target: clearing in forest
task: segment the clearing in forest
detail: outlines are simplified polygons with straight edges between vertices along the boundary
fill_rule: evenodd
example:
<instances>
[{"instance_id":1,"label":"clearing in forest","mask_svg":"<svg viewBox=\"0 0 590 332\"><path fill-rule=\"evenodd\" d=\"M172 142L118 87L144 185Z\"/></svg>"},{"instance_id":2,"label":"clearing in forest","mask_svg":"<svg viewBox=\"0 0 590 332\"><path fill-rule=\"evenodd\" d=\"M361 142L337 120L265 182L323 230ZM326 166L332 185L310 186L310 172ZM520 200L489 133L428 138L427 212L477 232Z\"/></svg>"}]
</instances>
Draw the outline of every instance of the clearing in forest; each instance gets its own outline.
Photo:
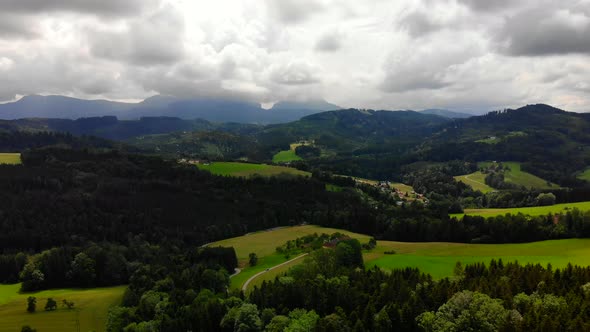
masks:
<instances>
[{"instance_id":1,"label":"clearing in forest","mask_svg":"<svg viewBox=\"0 0 590 332\"><path fill-rule=\"evenodd\" d=\"M86 289L71 289L49 290L31 293L19 293L20 284L0 285L0 331L20 331L22 326L28 325L42 332L59 332L92 331L101 332L105 330L108 311L110 307L121 303L126 286ZM27 298L30 296L36 297L36 313L27 313ZM44 308L48 298L52 298L57 301L58 307L56 311L45 311ZM62 307L63 299L74 303L74 307L70 309Z\"/></svg>"},{"instance_id":2,"label":"clearing in forest","mask_svg":"<svg viewBox=\"0 0 590 332\"><path fill-rule=\"evenodd\" d=\"M0 164L13 164L11 165L21 164L21 154L19 153L0 153Z\"/></svg>"}]
</instances>

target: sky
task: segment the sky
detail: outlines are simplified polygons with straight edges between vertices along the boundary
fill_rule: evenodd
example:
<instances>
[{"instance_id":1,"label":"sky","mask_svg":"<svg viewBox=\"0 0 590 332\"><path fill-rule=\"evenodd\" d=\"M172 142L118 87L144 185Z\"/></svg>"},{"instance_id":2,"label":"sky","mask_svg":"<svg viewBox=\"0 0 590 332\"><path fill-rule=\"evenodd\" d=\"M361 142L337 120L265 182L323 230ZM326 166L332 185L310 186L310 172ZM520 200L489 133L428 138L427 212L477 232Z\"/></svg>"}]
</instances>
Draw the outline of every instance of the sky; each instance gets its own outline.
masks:
<instances>
[{"instance_id":1,"label":"sky","mask_svg":"<svg viewBox=\"0 0 590 332\"><path fill-rule=\"evenodd\" d=\"M544 102L571 111L590 111L590 0L369 0L60 0L0 0L0 103L31 94L58 94L81 98L132 101L159 94L187 97L203 96L241 98L269 105L280 100L324 99L344 107L383 109L416 109L437 108L484 111Z\"/></svg>"}]
</instances>

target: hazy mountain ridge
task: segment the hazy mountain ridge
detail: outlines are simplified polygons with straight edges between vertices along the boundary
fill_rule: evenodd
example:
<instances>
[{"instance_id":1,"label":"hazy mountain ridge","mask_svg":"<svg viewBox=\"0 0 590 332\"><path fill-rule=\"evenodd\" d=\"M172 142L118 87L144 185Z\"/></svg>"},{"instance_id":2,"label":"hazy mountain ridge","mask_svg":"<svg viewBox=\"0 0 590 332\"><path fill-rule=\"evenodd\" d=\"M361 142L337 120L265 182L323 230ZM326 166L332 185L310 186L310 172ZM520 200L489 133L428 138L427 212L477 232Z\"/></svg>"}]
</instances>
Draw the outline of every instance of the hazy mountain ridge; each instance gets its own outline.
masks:
<instances>
[{"instance_id":1,"label":"hazy mountain ridge","mask_svg":"<svg viewBox=\"0 0 590 332\"><path fill-rule=\"evenodd\" d=\"M185 99L169 96L155 96L138 103L124 103L105 100L87 100L61 96L45 96L33 95L24 97L16 102L0 104L0 119L7 119L42 118L75 119L92 117L113 116L123 120L139 119L143 117L175 117L188 120L197 119L202 119L213 122L231 122L264 124L289 122L297 120L304 116L318 112L339 109L340 107L321 100L306 103L294 102L279 102L271 110L264 110L260 104L236 99L204 98Z\"/></svg>"}]
</instances>

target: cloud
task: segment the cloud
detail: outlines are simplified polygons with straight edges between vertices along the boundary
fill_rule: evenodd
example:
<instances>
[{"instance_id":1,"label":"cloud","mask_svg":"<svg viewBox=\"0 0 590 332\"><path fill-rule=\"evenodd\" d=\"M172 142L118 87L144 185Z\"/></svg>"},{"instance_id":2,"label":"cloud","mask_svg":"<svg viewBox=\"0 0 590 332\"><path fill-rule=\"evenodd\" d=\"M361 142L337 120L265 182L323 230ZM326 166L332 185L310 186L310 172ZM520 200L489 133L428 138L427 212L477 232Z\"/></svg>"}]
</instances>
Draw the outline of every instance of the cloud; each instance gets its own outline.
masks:
<instances>
[{"instance_id":1,"label":"cloud","mask_svg":"<svg viewBox=\"0 0 590 332\"><path fill-rule=\"evenodd\" d=\"M425 45L418 45L414 48L408 48L402 51L393 52L386 61L384 65L385 78L380 85L380 89L385 92L400 92L416 90L427 90L440 89L451 85L455 82L450 79L449 75L456 70L458 66L477 56L482 52L479 46L475 42L457 43L454 44L446 42L453 33L448 33Z\"/></svg>"},{"instance_id":2,"label":"cloud","mask_svg":"<svg viewBox=\"0 0 590 332\"><path fill-rule=\"evenodd\" d=\"M315 50L319 52L336 52L342 48L342 42L343 36L338 32L328 32L321 36L318 40L315 45Z\"/></svg>"},{"instance_id":3,"label":"cloud","mask_svg":"<svg viewBox=\"0 0 590 332\"><path fill-rule=\"evenodd\" d=\"M294 24L303 22L318 12L325 8L322 2L317 0L267 0L270 15L281 22L287 24Z\"/></svg>"},{"instance_id":4,"label":"cloud","mask_svg":"<svg viewBox=\"0 0 590 332\"><path fill-rule=\"evenodd\" d=\"M26 17L21 17L4 14L0 14L0 38L5 39L31 39L36 38L40 36L39 32L39 28L33 19Z\"/></svg>"},{"instance_id":5,"label":"cloud","mask_svg":"<svg viewBox=\"0 0 590 332\"><path fill-rule=\"evenodd\" d=\"M485 1L479 0L458 0L458 2L465 5L471 9L475 11L488 12L493 12L510 8L515 5L515 1L509 0L483 0Z\"/></svg>"},{"instance_id":6,"label":"cloud","mask_svg":"<svg viewBox=\"0 0 590 332\"><path fill-rule=\"evenodd\" d=\"M286 85L306 85L318 83L320 80L317 74L319 74L319 68L306 62L300 61L295 61L280 65L273 65L270 70L270 76L273 82Z\"/></svg>"},{"instance_id":7,"label":"cloud","mask_svg":"<svg viewBox=\"0 0 590 332\"><path fill-rule=\"evenodd\" d=\"M226 0L204 1L172 0L0 0L0 101L27 94L62 94L76 97L120 100L141 99L158 93L189 97L212 96L245 99L258 102L274 102L287 99L327 99L342 106L382 109L418 109L423 108L492 109L519 106L524 103L546 102L570 110L590 110L590 97L587 84L590 73L589 0L528 0L518 1L432 0L398 1L376 0L365 2L354 0Z\"/></svg>"},{"instance_id":8,"label":"cloud","mask_svg":"<svg viewBox=\"0 0 590 332\"><path fill-rule=\"evenodd\" d=\"M75 12L85 13L99 15L111 15L116 16L137 14L147 7L152 7L158 4L159 0L63 0L4 0L0 2L0 12L9 13L22 13L31 14L56 11Z\"/></svg>"},{"instance_id":9,"label":"cloud","mask_svg":"<svg viewBox=\"0 0 590 332\"><path fill-rule=\"evenodd\" d=\"M116 61L124 61L132 65L147 65L170 64L176 62L184 57L184 16L171 7L166 7L144 19L135 20L121 31L93 31L88 35L91 42L91 51L95 56Z\"/></svg>"},{"instance_id":10,"label":"cloud","mask_svg":"<svg viewBox=\"0 0 590 332\"><path fill-rule=\"evenodd\" d=\"M560 55L576 53L583 53L590 54L590 3L587 2L585 6L586 11L567 9L560 9L553 6L536 8L523 11L514 16L507 18L504 25L496 37L500 44L499 49L506 54L520 56L533 56Z\"/></svg>"}]
</instances>

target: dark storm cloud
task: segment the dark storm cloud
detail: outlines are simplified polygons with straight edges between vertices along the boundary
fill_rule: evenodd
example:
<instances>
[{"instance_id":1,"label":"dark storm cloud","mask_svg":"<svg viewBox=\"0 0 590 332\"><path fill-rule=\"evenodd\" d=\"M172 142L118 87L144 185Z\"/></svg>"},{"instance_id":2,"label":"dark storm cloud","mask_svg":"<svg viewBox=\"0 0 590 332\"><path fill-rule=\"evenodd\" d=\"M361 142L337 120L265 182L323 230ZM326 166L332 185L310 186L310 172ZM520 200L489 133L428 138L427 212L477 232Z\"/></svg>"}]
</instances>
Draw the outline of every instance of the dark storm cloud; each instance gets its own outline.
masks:
<instances>
[{"instance_id":1,"label":"dark storm cloud","mask_svg":"<svg viewBox=\"0 0 590 332\"><path fill-rule=\"evenodd\" d=\"M158 3L160 0L2 0L0 3L0 12L9 13L34 13L36 14L49 11L63 11L80 12L101 15L110 15L117 16L122 15L135 14L148 6L152 6Z\"/></svg>"},{"instance_id":2,"label":"dark storm cloud","mask_svg":"<svg viewBox=\"0 0 590 332\"><path fill-rule=\"evenodd\" d=\"M514 16L507 18L503 27L497 34L501 51L506 54L518 56L535 56L558 55L577 53L583 53L590 54L590 14L581 10L572 11L555 8L541 8L537 9L524 11Z\"/></svg>"}]
</instances>

